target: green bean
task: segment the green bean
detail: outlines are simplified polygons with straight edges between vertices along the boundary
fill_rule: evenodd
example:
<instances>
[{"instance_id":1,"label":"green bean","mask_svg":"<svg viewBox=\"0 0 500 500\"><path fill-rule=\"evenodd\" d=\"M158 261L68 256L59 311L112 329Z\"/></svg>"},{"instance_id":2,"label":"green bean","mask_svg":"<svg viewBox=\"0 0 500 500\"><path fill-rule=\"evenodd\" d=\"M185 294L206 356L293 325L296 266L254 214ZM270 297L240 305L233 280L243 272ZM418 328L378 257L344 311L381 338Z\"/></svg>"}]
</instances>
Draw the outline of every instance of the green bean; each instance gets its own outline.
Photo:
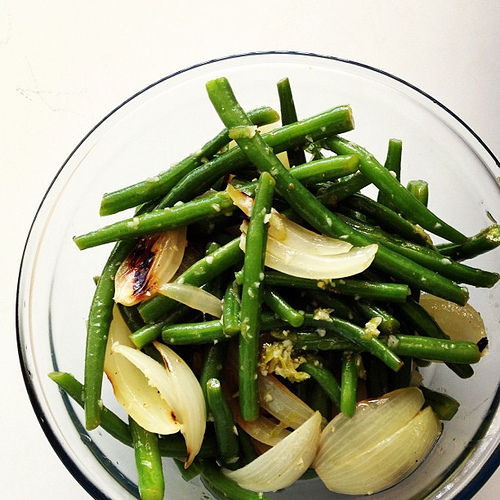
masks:
<instances>
[{"instance_id":1,"label":"green bean","mask_svg":"<svg viewBox=\"0 0 500 500\"><path fill-rule=\"evenodd\" d=\"M280 112L283 125L294 123L298 120L290 82L288 78L284 78L278 82L277 87L280 105ZM306 160L304 151L298 146L287 151L289 162L291 166L303 164Z\"/></svg>"},{"instance_id":2,"label":"green bean","mask_svg":"<svg viewBox=\"0 0 500 500\"><path fill-rule=\"evenodd\" d=\"M231 336L239 333L241 328L240 319L241 302L239 286L235 279L227 286L224 296L223 303L223 314L221 319L222 323L223 333L227 336Z\"/></svg>"},{"instance_id":3,"label":"green bean","mask_svg":"<svg viewBox=\"0 0 500 500\"><path fill-rule=\"evenodd\" d=\"M181 305L177 305L177 307L171 311L169 313L166 318L156 323L147 324L132 332L130 336L130 339L137 348L143 348L155 340L159 338L164 327L174 324L185 319L188 314L192 313L192 309L187 306Z\"/></svg>"},{"instance_id":4,"label":"green bean","mask_svg":"<svg viewBox=\"0 0 500 500\"><path fill-rule=\"evenodd\" d=\"M304 362L297 369L297 371L307 373L316 380L316 381L322 388L336 407L340 409L340 397L341 393L340 386L337 380L330 370L320 364L309 362Z\"/></svg>"},{"instance_id":5,"label":"green bean","mask_svg":"<svg viewBox=\"0 0 500 500\"><path fill-rule=\"evenodd\" d=\"M206 387L209 409L214 421L216 436L221 460L224 465L231 469L235 468L239 459L239 442L235 430L235 425L231 410L222 392L220 381L216 378L211 378L206 382Z\"/></svg>"},{"instance_id":6,"label":"green bean","mask_svg":"<svg viewBox=\"0 0 500 500\"><path fill-rule=\"evenodd\" d=\"M259 414L257 379L257 373L261 309L262 305L264 266L268 227L267 218L270 212L274 191L274 180L269 174L263 173L260 177L247 232L244 262L243 268L244 272L241 301L241 332L239 340L239 393L240 407L242 418L246 420L255 420Z\"/></svg>"},{"instance_id":7,"label":"green bean","mask_svg":"<svg viewBox=\"0 0 500 500\"><path fill-rule=\"evenodd\" d=\"M339 155L310 161L290 168L290 172L296 179L309 185L317 184L349 175L357 171L359 166L359 160L357 156L351 155Z\"/></svg>"},{"instance_id":8,"label":"green bean","mask_svg":"<svg viewBox=\"0 0 500 500\"><path fill-rule=\"evenodd\" d=\"M366 224L351 219L347 222L359 231L369 235L373 240L387 248L449 279L459 283L463 283L479 287L485 287L490 288L498 282L500 274L469 266L446 257L434 250L408 241Z\"/></svg>"},{"instance_id":9,"label":"green bean","mask_svg":"<svg viewBox=\"0 0 500 500\"><path fill-rule=\"evenodd\" d=\"M258 455L254 447L252 439L238 424L237 427L237 434L239 442L240 448L240 461L243 466L249 463L258 457Z\"/></svg>"},{"instance_id":10,"label":"green bean","mask_svg":"<svg viewBox=\"0 0 500 500\"><path fill-rule=\"evenodd\" d=\"M399 302L404 302L409 294L409 288L406 284L390 283L384 283L351 278L319 280L291 276L275 271L266 271L264 280L266 285L298 288L308 290L324 290L359 298L382 301Z\"/></svg>"},{"instance_id":11,"label":"green bean","mask_svg":"<svg viewBox=\"0 0 500 500\"><path fill-rule=\"evenodd\" d=\"M276 180L276 188L298 215L321 233L334 237L342 237L353 244L361 246L373 243L372 239L351 228L323 205L298 181L292 176L276 157L262 138L257 134L246 140L246 153L259 170L270 172ZM453 282L379 245L373 264L378 268L403 282L460 304L464 304L468 297L468 292ZM249 123L237 101L226 79L222 78L207 83L208 94L217 111L228 128L244 125L248 127Z\"/></svg>"},{"instance_id":12,"label":"green bean","mask_svg":"<svg viewBox=\"0 0 500 500\"><path fill-rule=\"evenodd\" d=\"M371 199L364 195L357 193L347 198L343 201L343 205L347 206L352 209L356 210L374 219L381 228L394 234L398 235L407 240L422 245L429 246L433 245L428 235L418 226L408 221L386 206Z\"/></svg>"},{"instance_id":13,"label":"green bean","mask_svg":"<svg viewBox=\"0 0 500 500\"><path fill-rule=\"evenodd\" d=\"M339 202L356 193L370 184L370 181L359 171L358 171L339 179L339 181L330 183L326 187L320 188L316 194L316 197L319 202L327 207L335 207Z\"/></svg>"},{"instance_id":14,"label":"green bean","mask_svg":"<svg viewBox=\"0 0 500 500\"><path fill-rule=\"evenodd\" d=\"M220 379L227 350L226 349L226 344L222 343L218 343L207 346L204 355L203 364L199 379L202 390L204 395L207 408L207 414L211 413L208 403L207 387L206 385L209 380L213 378Z\"/></svg>"},{"instance_id":15,"label":"green bean","mask_svg":"<svg viewBox=\"0 0 500 500\"><path fill-rule=\"evenodd\" d=\"M210 194L170 208L156 210L124 220L116 222L85 234L74 237L74 241L81 250L111 242L182 227L201 221L218 217L233 210L234 206L228 194L224 191Z\"/></svg>"},{"instance_id":16,"label":"green bean","mask_svg":"<svg viewBox=\"0 0 500 500\"><path fill-rule=\"evenodd\" d=\"M294 308L274 289L267 287L264 290L263 299L267 306L277 314L281 318L286 321L291 325L295 327L300 327L304 320L304 314Z\"/></svg>"},{"instance_id":17,"label":"green bean","mask_svg":"<svg viewBox=\"0 0 500 500\"><path fill-rule=\"evenodd\" d=\"M313 380L312 385L310 397L308 403L312 410L320 412L323 418L327 421L331 419L332 413L332 403L330 398L327 393L324 389L317 381Z\"/></svg>"},{"instance_id":18,"label":"green bean","mask_svg":"<svg viewBox=\"0 0 500 500\"><path fill-rule=\"evenodd\" d=\"M165 195L181 178L198 165L205 163L230 142L228 130L224 129L210 141L200 148L200 150L155 176L135 184L104 195L101 202L100 215L109 215L156 199ZM268 107L262 107L249 112L249 116L254 124L261 125L277 121L279 117L275 110Z\"/></svg>"},{"instance_id":19,"label":"green bean","mask_svg":"<svg viewBox=\"0 0 500 500\"><path fill-rule=\"evenodd\" d=\"M438 245L438 249L441 254L455 260L460 261L476 257L494 249L500 246L500 224L494 224L485 228L475 235L471 237L464 243L459 245L451 243Z\"/></svg>"},{"instance_id":20,"label":"green bean","mask_svg":"<svg viewBox=\"0 0 500 500\"><path fill-rule=\"evenodd\" d=\"M117 303L117 306L122 317L125 322L129 328L131 332L133 332L142 328L145 326L144 322L140 314L135 306L124 306L123 304Z\"/></svg>"},{"instance_id":21,"label":"green bean","mask_svg":"<svg viewBox=\"0 0 500 500\"><path fill-rule=\"evenodd\" d=\"M401 174L402 146L402 141L395 139L389 139L387 154L384 166L388 171L392 172L396 179L400 182ZM389 196L385 193L379 190L377 198L378 202L392 209L395 208Z\"/></svg>"},{"instance_id":22,"label":"green bean","mask_svg":"<svg viewBox=\"0 0 500 500\"><path fill-rule=\"evenodd\" d=\"M173 461L176 466L177 466L178 470L184 481L188 482L192 480L196 477L200 475L201 471L201 468L197 466L197 459L186 469L184 460L178 458L174 458Z\"/></svg>"},{"instance_id":23,"label":"green bean","mask_svg":"<svg viewBox=\"0 0 500 500\"><path fill-rule=\"evenodd\" d=\"M341 381L340 392L340 411L349 417L352 417L355 411L357 399L356 394L357 394L358 376L358 362L359 354L346 351L344 351L342 357Z\"/></svg>"},{"instance_id":24,"label":"green bean","mask_svg":"<svg viewBox=\"0 0 500 500\"><path fill-rule=\"evenodd\" d=\"M331 332L342 337L347 340L362 347L385 363L391 370L397 371L402 367L402 362L395 353L384 344L374 335L367 330L345 320L330 316L329 320L321 320L315 319L313 315L306 314L302 327L312 327L318 332L326 333Z\"/></svg>"},{"instance_id":25,"label":"green bean","mask_svg":"<svg viewBox=\"0 0 500 500\"><path fill-rule=\"evenodd\" d=\"M375 317L380 318L381 322L378 328L382 334L393 334L399 332L400 326L400 322L391 314L386 310L375 304L363 301L353 301L353 307L355 307L363 317L365 321L368 321Z\"/></svg>"},{"instance_id":26,"label":"green bean","mask_svg":"<svg viewBox=\"0 0 500 500\"><path fill-rule=\"evenodd\" d=\"M114 413L102 405L100 415L100 426L113 437L128 446L132 446L132 439L129 426L120 418ZM63 372L50 372L49 376L60 388L63 391L73 399L77 404L83 408L85 400L84 395L84 386L71 374Z\"/></svg>"},{"instance_id":27,"label":"green bean","mask_svg":"<svg viewBox=\"0 0 500 500\"><path fill-rule=\"evenodd\" d=\"M325 308L331 310L333 315L360 325L363 322L363 318L353 304L352 301L345 301L346 297L342 297L338 294L325 293L324 291L307 291L306 295L310 300L312 305L321 308Z\"/></svg>"},{"instance_id":28,"label":"green bean","mask_svg":"<svg viewBox=\"0 0 500 500\"><path fill-rule=\"evenodd\" d=\"M129 425L122 420L110 410L102 405L101 416L101 428L119 441L128 446L132 446L132 437ZM84 392L83 385L70 374L63 372L53 372L48 375L58 386L80 406L84 408ZM166 436L160 436L158 444L161 455L167 457L185 457L187 452L184 438L178 434ZM205 436L205 438L198 456L203 458L215 456L217 452L217 445L214 436Z\"/></svg>"},{"instance_id":29,"label":"green bean","mask_svg":"<svg viewBox=\"0 0 500 500\"><path fill-rule=\"evenodd\" d=\"M190 284L196 286L200 286L207 283L220 274L240 262L243 257L243 253L239 248L240 239L238 236L209 255L196 262L178 277L174 282ZM140 304L138 308L141 315L146 323L151 323L160 320L175 309L179 305L176 301L162 295L157 295L151 299Z\"/></svg>"},{"instance_id":30,"label":"green bean","mask_svg":"<svg viewBox=\"0 0 500 500\"><path fill-rule=\"evenodd\" d=\"M451 420L454 417L458 410L460 405L457 400L444 393L432 390L423 386L419 387L423 394L426 402L434 411L440 420L447 421Z\"/></svg>"},{"instance_id":31,"label":"green bean","mask_svg":"<svg viewBox=\"0 0 500 500\"><path fill-rule=\"evenodd\" d=\"M165 486L161 456L159 451L157 435L144 429L129 416L129 422L135 454L135 461L138 474L138 487L141 500L162 500L164 496Z\"/></svg>"},{"instance_id":32,"label":"green bean","mask_svg":"<svg viewBox=\"0 0 500 500\"><path fill-rule=\"evenodd\" d=\"M161 333L162 339L164 343L174 345L194 345L210 343L228 340L232 336L228 336L224 333L222 323L218 318L214 320L205 321L194 323L172 324L164 327Z\"/></svg>"},{"instance_id":33,"label":"green bean","mask_svg":"<svg viewBox=\"0 0 500 500\"><path fill-rule=\"evenodd\" d=\"M360 170L369 180L390 197L392 203L404 214L411 220L426 229L450 241L457 243L463 243L467 238L457 230L449 225L438 217L426 207L402 186L398 180L368 152L360 146L339 137L325 139L325 143L334 151L339 154L357 154L360 159Z\"/></svg>"},{"instance_id":34,"label":"green bean","mask_svg":"<svg viewBox=\"0 0 500 500\"><path fill-rule=\"evenodd\" d=\"M477 363L482 356L476 343L467 341L443 339L410 335L397 334L389 336L387 340L387 345L396 353L401 356L408 356L435 361L442 361L450 363L467 364Z\"/></svg>"},{"instance_id":35,"label":"green bean","mask_svg":"<svg viewBox=\"0 0 500 500\"><path fill-rule=\"evenodd\" d=\"M429 194L429 187L427 182L419 179L408 181L407 186L407 190L418 200L425 206L429 205L428 204Z\"/></svg>"},{"instance_id":36,"label":"green bean","mask_svg":"<svg viewBox=\"0 0 500 500\"><path fill-rule=\"evenodd\" d=\"M114 303L114 278L116 271L131 249L135 242L131 241L121 242L116 245L110 255L104 267L96 286L89 313L87 324L87 331L84 374L85 398L85 424L88 430L94 429L100 424L102 383L106 345L111 322Z\"/></svg>"},{"instance_id":37,"label":"green bean","mask_svg":"<svg viewBox=\"0 0 500 500\"><path fill-rule=\"evenodd\" d=\"M353 129L352 113L349 106L340 106L294 123L280 127L261 135L267 144L277 153L292 149L297 146L338 133L346 132ZM174 186L170 192L161 202L161 206L171 206L180 201L188 200L210 188L212 184L225 175L232 174L248 166L249 162L244 152L238 147L230 150L211 161L198 167L189 173Z\"/></svg>"}]
</instances>

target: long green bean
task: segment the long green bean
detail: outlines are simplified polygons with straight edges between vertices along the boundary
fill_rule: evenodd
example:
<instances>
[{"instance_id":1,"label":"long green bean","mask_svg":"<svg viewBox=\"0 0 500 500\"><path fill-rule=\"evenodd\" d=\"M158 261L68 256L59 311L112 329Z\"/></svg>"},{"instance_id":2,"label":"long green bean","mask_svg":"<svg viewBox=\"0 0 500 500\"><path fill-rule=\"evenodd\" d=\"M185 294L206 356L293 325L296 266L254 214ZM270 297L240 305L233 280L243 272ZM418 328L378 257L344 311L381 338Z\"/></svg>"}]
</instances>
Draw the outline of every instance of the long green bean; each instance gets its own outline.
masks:
<instances>
[{"instance_id":1,"label":"long green bean","mask_svg":"<svg viewBox=\"0 0 500 500\"><path fill-rule=\"evenodd\" d=\"M264 268L268 224L267 220L273 198L275 182L269 174L263 173L260 177L259 184L253 206L247 233L244 263L243 267L244 273L241 301L241 332L239 340L239 389L240 409L242 418L246 420L255 420L259 414L258 390L257 385L257 373L261 309L262 303ZM245 147L244 141L241 147Z\"/></svg>"},{"instance_id":2,"label":"long green bean","mask_svg":"<svg viewBox=\"0 0 500 500\"><path fill-rule=\"evenodd\" d=\"M85 425L89 431L99 426L101 417L101 395L105 352L114 303L114 277L118 268L133 246L133 241L127 241L116 244L108 259L98 280L90 308L87 327L84 379L85 393Z\"/></svg>"},{"instance_id":3,"label":"long green bean","mask_svg":"<svg viewBox=\"0 0 500 500\"><path fill-rule=\"evenodd\" d=\"M227 192L216 192L173 207L156 210L124 220L116 222L93 231L74 237L74 241L81 250L111 242L182 227L198 222L218 217L235 208Z\"/></svg>"},{"instance_id":4,"label":"long green bean","mask_svg":"<svg viewBox=\"0 0 500 500\"><path fill-rule=\"evenodd\" d=\"M342 358L341 378L340 395L340 408L341 412L350 417L354 415L357 399L358 371L358 362L359 354L348 351L344 351Z\"/></svg>"},{"instance_id":5,"label":"long green bean","mask_svg":"<svg viewBox=\"0 0 500 500\"><path fill-rule=\"evenodd\" d=\"M161 458L158 442L158 436L144 429L129 416L129 422L135 454L135 461L138 474L138 486L141 500L163 500L165 489L165 484Z\"/></svg>"},{"instance_id":6,"label":"long green bean","mask_svg":"<svg viewBox=\"0 0 500 500\"><path fill-rule=\"evenodd\" d=\"M300 365L296 370L307 373L316 380L328 396L334 405L340 410L340 401L341 393L340 386L337 380L330 370L320 364L305 362Z\"/></svg>"}]
</instances>

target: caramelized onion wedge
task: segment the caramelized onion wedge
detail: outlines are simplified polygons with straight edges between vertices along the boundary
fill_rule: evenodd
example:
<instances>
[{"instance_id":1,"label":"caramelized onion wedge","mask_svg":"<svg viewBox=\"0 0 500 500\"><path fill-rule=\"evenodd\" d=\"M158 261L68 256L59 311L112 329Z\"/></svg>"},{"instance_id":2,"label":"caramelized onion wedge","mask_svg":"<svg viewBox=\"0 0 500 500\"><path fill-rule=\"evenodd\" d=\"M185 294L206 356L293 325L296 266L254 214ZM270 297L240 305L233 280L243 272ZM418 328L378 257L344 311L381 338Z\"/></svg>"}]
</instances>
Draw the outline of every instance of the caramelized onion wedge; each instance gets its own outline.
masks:
<instances>
[{"instance_id":1,"label":"caramelized onion wedge","mask_svg":"<svg viewBox=\"0 0 500 500\"><path fill-rule=\"evenodd\" d=\"M258 418L252 421L247 421L238 416L235 417L236 423L251 437L261 443L271 446L275 446L283 439L290 434L290 431L281 424L277 424L270 419L260 414Z\"/></svg>"},{"instance_id":2,"label":"caramelized onion wedge","mask_svg":"<svg viewBox=\"0 0 500 500\"><path fill-rule=\"evenodd\" d=\"M134 305L156 294L159 286L170 281L178 270L182 261L187 242L186 237L186 226L159 234L149 235L141 237L134 248L117 270L115 278L115 302L128 306Z\"/></svg>"},{"instance_id":3,"label":"caramelized onion wedge","mask_svg":"<svg viewBox=\"0 0 500 500\"><path fill-rule=\"evenodd\" d=\"M388 488L398 483L411 473L424 460L435 443L441 431L441 425L431 407L426 407L388 438L377 442L367 441L363 447L357 450L356 454L347 460L341 457L331 460L329 456L322 454L316 458L315 467L317 473L328 489L337 493L356 495L371 494ZM368 421L366 425L372 427ZM331 440L336 439L331 435Z\"/></svg>"},{"instance_id":4,"label":"caramelized onion wedge","mask_svg":"<svg viewBox=\"0 0 500 500\"><path fill-rule=\"evenodd\" d=\"M477 343L480 342L486 343L483 339L487 339L487 335L484 323L479 313L469 304L462 306L427 293L422 293L419 301L422 306L435 320L446 334L453 340L464 340Z\"/></svg>"},{"instance_id":5,"label":"caramelized onion wedge","mask_svg":"<svg viewBox=\"0 0 500 500\"><path fill-rule=\"evenodd\" d=\"M122 355L136 370L123 376L127 378L136 377L146 381L156 392L158 398L164 400L168 409L168 418L176 424L169 433L181 431L185 438L188 455L185 464L185 468L190 465L201 447L206 425L206 417L204 397L197 379L189 367L176 353L166 346L156 342L155 346L162 356L165 366L163 366L152 358L137 349L115 342L111 347L111 351L116 355ZM148 411L153 414L151 417L155 424L146 430L163 435L163 425L167 418L164 412L158 412L155 407L149 407ZM141 399L141 392L133 393L136 398ZM145 386L144 382L140 382L141 386ZM141 421L137 422L142 425Z\"/></svg>"},{"instance_id":6,"label":"caramelized onion wedge","mask_svg":"<svg viewBox=\"0 0 500 500\"><path fill-rule=\"evenodd\" d=\"M222 317L222 301L217 297L202 289L192 285L172 282L174 283L165 283L157 289L159 293L199 311L206 313L218 318Z\"/></svg>"},{"instance_id":7,"label":"caramelized onion wedge","mask_svg":"<svg viewBox=\"0 0 500 500\"><path fill-rule=\"evenodd\" d=\"M171 407L154 386L150 384L148 379L140 369L117 351L117 346L123 346L129 349L136 349L129 339L130 332L116 306L115 307L108 337L104 368L106 375L111 383L116 399L130 416L146 430L160 434L172 434L180 431L180 424L172 415ZM163 367L157 366L164 371Z\"/></svg>"},{"instance_id":8,"label":"caramelized onion wedge","mask_svg":"<svg viewBox=\"0 0 500 500\"><path fill-rule=\"evenodd\" d=\"M321 416L319 412L314 412L312 416L299 427L273 447L245 466L237 470L231 471L223 469L225 475L238 483L241 487L257 492L276 491L289 486L301 477L311 464L314 458L321 431Z\"/></svg>"},{"instance_id":9,"label":"caramelized onion wedge","mask_svg":"<svg viewBox=\"0 0 500 500\"><path fill-rule=\"evenodd\" d=\"M366 270L371 264L378 249L378 245L373 244L362 247L353 247L349 251L332 255L318 255L312 253L310 247L305 246L302 251L288 246L281 241L268 235L265 260L265 266L292 276L314 279L334 279L348 277ZM245 220L241 227L242 233L240 241L240 248L245 252L247 224Z\"/></svg>"},{"instance_id":10,"label":"caramelized onion wedge","mask_svg":"<svg viewBox=\"0 0 500 500\"><path fill-rule=\"evenodd\" d=\"M283 384L278 379L272 375L262 376L264 375L258 375L259 405L262 408L279 420L284 426L296 429L312 416L315 411L294 394Z\"/></svg>"}]
</instances>

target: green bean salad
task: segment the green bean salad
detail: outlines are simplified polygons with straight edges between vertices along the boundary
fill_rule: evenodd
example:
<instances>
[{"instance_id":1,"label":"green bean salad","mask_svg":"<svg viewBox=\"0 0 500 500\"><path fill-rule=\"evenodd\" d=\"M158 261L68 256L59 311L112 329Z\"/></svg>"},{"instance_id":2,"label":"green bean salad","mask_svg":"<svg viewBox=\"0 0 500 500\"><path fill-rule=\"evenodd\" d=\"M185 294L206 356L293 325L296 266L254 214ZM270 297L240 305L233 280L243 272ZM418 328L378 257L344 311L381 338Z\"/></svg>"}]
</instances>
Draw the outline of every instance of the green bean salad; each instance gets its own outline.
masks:
<instances>
[{"instance_id":1,"label":"green bean salad","mask_svg":"<svg viewBox=\"0 0 500 500\"><path fill-rule=\"evenodd\" d=\"M291 486L295 481L314 478L332 492L355 495L375 493L395 485L411 473L429 455L445 424L459 411L460 401L429 388L420 368L436 362L461 378L473 377L473 366L487 353L487 337L480 314L468 303L468 287L494 287L500 275L465 264L465 260L495 249L500 243L500 229L496 223L469 237L427 208L432 186L420 179L401 184L403 142L389 138L385 163L380 163L368 150L345 137L355 126L350 105L340 105L309 117L298 116L288 78L276 83L278 110L265 106L247 112L242 109L228 80L222 77L206 83L207 96L221 119L223 130L189 156L155 176L103 195L100 210L102 217L132 209L122 220L74 237L74 243L82 250L113 242L113 248L98 277L88 317L83 382L63 371L49 376L83 408L86 428L90 431L100 427L134 450L139 494L142 499L162 499L168 491L161 459L171 457L185 481L198 477L217 498L254 499ZM129 420L125 421L102 402L102 386L107 377Z\"/></svg>"}]
</instances>

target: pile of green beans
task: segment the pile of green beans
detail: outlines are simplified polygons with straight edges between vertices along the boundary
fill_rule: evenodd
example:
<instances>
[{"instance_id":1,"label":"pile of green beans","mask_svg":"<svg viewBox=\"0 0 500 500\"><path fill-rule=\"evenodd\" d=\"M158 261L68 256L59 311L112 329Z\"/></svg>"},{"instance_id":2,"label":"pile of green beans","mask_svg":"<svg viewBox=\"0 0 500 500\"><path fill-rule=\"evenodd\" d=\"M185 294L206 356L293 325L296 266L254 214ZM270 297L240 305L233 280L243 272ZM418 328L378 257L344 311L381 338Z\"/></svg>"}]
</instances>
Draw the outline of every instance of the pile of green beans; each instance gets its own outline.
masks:
<instances>
[{"instance_id":1,"label":"pile of green beans","mask_svg":"<svg viewBox=\"0 0 500 500\"><path fill-rule=\"evenodd\" d=\"M351 108L345 104L305 119L298 119L289 80L285 78L276 84L280 112L265 106L245 114L225 77L206 83L207 93L225 128L196 152L159 175L104 195L100 209L103 216L134 208L135 212L122 220L73 238L80 250L114 242L114 248L100 275L89 314L83 385L67 373L57 372L50 375L63 391L84 408L87 430L100 426L124 444L134 447L139 475L139 492L143 498L163 498L165 488L161 459L162 455L182 460L187 452L181 436L158 436L144 430L134 421L124 422L101 403L101 388L106 344L114 303L114 279L117 269L142 236L187 226L189 241L209 249L204 256L184 266L174 280L208 290L222 300L223 317L215 319L159 294L136 306L119 306L135 346L149 354L151 341L161 341L180 351L198 376L210 418L203 446L189 471L181 470L186 481L199 474L212 491L224 498L266 498L243 489L222 474L220 467L238 468L256 457L250 437L236 425L230 400L237 392L241 419L251 421L259 416L258 378L261 348L290 347L301 382L281 379L286 386L329 419L338 412L353 416L359 396L377 397L390 390L411 384L413 368L434 361L443 362L461 378L473 376L473 364L479 361L485 343L452 340L419 304L419 293L427 292L464 306L468 299L467 286L493 287L500 275L464 264L464 260L499 247L500 238L497 224L468 237L428 209L429 186L421 180L401 185L402 142L390 138L385 163L381 163L363 147L341 137L354 128ZM360 246L376 243L379 249L369 270L348 278L318 280L292 276L269 269L265 263L269 215L273 207L315 232ZM427 402L444 421L455 414L459 404L450 397L421 386ZM254 199L249 219L234 204L225 187L230 182ZM254 127L277 121L281 114L282 125L262 135ZM241 250L239 225L247 218L246 250ZM376 201L360 191L370 184L379 190ZM286 151L291 168L286 168L276 155ZM432 234L448 242L434 246Z\"/></svg>"}]
</instances>

